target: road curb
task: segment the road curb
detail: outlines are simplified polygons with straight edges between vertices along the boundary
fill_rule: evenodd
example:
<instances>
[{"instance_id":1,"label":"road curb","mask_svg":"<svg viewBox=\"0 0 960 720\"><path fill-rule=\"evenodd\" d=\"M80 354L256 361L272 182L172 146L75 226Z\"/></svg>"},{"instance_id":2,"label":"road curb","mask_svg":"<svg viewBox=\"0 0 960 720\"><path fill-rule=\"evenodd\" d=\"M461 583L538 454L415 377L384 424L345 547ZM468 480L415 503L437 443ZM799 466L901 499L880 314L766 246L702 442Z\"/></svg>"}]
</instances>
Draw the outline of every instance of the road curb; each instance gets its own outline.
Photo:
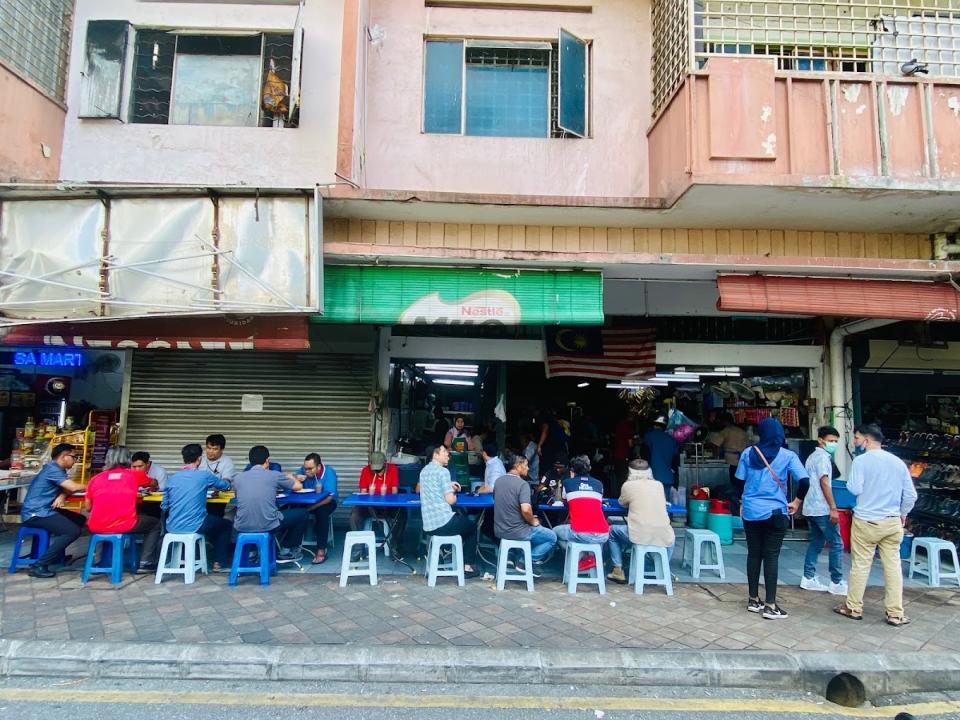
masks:
<instances>
[{"instance_id":1,"label":"road curb","mask_svg":"<svg viewBox=\"0 0 960 720\"><path fill-rule=\"evenodd\" d=\"M401 646L370 647L343 645L275 646L232 644L101 643L0 640L0 677L45 676L107 678L133 678L158 677L211 680L226 679L377 682L439 682L485 684L594 684L599 685L740 688L805 691L823 695L828 682L840 673L850 674L863 683L868 699L887 695L960 689L960 653L896 653L736 651L499 649L493 648Z\"/></svg>"}]
</instances>

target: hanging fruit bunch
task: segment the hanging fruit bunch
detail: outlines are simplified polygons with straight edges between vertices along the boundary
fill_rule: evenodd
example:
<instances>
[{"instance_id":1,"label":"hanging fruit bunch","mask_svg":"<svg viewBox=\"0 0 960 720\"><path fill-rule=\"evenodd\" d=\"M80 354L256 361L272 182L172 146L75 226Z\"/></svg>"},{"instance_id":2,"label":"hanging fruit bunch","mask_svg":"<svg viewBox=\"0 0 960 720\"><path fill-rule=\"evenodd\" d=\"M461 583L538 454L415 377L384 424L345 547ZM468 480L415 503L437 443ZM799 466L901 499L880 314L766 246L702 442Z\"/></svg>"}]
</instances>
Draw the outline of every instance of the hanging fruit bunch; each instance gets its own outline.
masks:
<instances>
[{"instance_id":1,"label":"hanging fruit bunch","mask_svg":"<svg viewBox=\"0 0 960 720\"><path fill-rule=\"evenodd\" d=\"M653 405L658 397L658 392L655 388L647 387L641 387L634 389L626 389L621 391L619 396L626 404L630 412L637 416L644 417L648 415L652 412Z\"/></svg>"}]
</instances>

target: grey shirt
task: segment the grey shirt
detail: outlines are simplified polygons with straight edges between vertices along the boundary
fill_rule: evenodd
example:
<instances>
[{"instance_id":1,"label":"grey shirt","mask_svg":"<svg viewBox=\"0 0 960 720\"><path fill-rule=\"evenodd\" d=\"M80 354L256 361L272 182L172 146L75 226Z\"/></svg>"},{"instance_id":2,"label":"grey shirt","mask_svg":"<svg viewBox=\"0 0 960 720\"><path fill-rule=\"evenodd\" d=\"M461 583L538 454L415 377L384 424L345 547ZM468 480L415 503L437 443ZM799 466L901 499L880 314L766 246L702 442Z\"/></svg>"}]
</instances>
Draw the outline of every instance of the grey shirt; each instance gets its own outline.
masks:
<instances>
[{"instance_id":1,"label":"grey shirt","mask_svg":"<svg viewBox=\"0 0 960 720\"><path fill-rule=\"evenodd\" d=\"M249 470L238 473L233 479L237 509L233 527L239 532L268 532L279 526L281 518L276 501L277 492L294 489L294 481L288 479L280 472L266 470L261 466L255 466Z\"/></svg>"},{"instance_id":2,"label":"grey shirt","mask_svg":"<svg viewBox=\"0 0 960 720\"><path fill-rule=\"evenodd\" d=\"M526 540L530 537L531 527L526 521L520 511L520 504L531 504L531 491L528 482L516 475L506 474L496 480L494 488L494 533L498 539Z\"/></svg>"}]
</instances>

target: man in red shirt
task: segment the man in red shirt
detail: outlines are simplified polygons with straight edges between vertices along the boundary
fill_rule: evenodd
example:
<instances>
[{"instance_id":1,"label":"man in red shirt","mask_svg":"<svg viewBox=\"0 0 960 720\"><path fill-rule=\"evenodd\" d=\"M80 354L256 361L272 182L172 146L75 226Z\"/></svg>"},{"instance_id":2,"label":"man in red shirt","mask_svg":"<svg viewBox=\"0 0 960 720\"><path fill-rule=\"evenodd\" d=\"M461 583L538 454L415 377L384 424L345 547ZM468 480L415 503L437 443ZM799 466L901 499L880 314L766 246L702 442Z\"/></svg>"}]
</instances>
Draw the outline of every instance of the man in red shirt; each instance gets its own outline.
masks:
<instances>
[{"instance_id":1,"label":"man in red shirt","mask_svg":"<svg viewBox=\"0 0 960 720\"><path fill-rule=\"evenodd\" d=\"M553 528L560 543L574 542L605 545L609 537L609 527L603 509L603 487L601 482L590 475L590 464L587 456L578 456L571 459L570 477L564 481L563 496L569 508L569 524L561 525ZM584 571L595 567L595 559L591 556L585 556L580 560L579 570Z\"/></svg>"},{"instance_id":2,"label":"man in red shirt","mask_svg":"<svg viewBox=\"0 0 960 720\"><path fill-rule=\"evenodd\" d=\"M131 452L124 446L111 446L105 456L104 471L92 477L86 488L85 508L89 513L87 527L91 533L104 534L130 533L143 535L143 546L140 564L141 571L152 571L156 569L156 558L160 536L160 523L157 518L138 514L137 509L140 488L147 488L154 482L143 471L131 469Z\"/></svg>"},{"instance_id":3,"label":"man in red shirt","mask_svg":"<svg viewBox=\"0 0 960 720\"><path fill-rule=\"evenodd\" d=\"M397 494L399 490L399 471L395 464L387 463L384 453L372 452L369 457L369 464L362 468L359 480L359 493L364 494L384 496ZM392 528L391 541L397 556L402 556L401 548L407 520L406 511L401 508L394 510L369 507L354 507L351 513L350 525L353 530L359 530L367 517L377 518L388 517Z\"/></svg>"}]
</instances>

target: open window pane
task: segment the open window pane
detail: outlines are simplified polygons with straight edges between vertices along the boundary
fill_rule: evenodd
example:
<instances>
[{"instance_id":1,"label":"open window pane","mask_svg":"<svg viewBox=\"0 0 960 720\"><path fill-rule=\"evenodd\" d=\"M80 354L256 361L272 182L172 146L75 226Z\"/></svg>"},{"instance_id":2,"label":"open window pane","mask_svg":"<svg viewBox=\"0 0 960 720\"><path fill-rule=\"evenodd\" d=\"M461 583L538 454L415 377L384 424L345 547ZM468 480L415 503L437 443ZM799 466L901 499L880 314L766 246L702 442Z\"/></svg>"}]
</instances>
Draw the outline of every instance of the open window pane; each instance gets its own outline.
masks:
<instances>
[{"instance_id":1,"label":"open window pane","mask_svg":"<svg viewBox=\"0 0 960 720\"><path fill-rule=\"evenodd\" d=\"M134 47L134 66L132 94L130 110L130 121L135 123L168 124L174 60L177 36L165 31L142 30L137 32Z\"/></svg>"},{"instance_id":2,"label":"open window pane","mask_svg":"<svg viewBox=\"0 0 960 720\"><path fill-rule=\"evenodd\" d=\"M466 50L466 135L520 137L547 137L549 122L549 51L534 49L496 48L470 48Z\"/></svg>"},{"instance_id":3,"label":"open window pane","mask_svg":"<svg viewBox=\"0 0 960 720\"><path fill-rule=\"evenodd\" d=\"M583 138L587 133L587 109L586 94L587 72L587 42L561 28L559 38L558 126L563 130Z\"/></svg>"},{"instance_id":4,"label":"open window pane","mask_svg":"<svg viewBox=\"0 0 960 720\"><path fill-rule=\"evenodd\" d=\"M128 30L128 22L120 20L98 20L88 22L86 35L84 65L81 87L80 117L93 118L119 118L120 114L122 85Z\"/></svg>"},{"instance_id":5,"label":"open window pane","mask_svg":"<svg viewBox=\"0 0 960 720\"><path fill-rule=\"evenodd\" d=\"M459 134L461 129L462 83L463 61L463 41L427 41L425 48L425 80L424 131L428 133L446 133Z\"/></svg>"}]
</instances>

